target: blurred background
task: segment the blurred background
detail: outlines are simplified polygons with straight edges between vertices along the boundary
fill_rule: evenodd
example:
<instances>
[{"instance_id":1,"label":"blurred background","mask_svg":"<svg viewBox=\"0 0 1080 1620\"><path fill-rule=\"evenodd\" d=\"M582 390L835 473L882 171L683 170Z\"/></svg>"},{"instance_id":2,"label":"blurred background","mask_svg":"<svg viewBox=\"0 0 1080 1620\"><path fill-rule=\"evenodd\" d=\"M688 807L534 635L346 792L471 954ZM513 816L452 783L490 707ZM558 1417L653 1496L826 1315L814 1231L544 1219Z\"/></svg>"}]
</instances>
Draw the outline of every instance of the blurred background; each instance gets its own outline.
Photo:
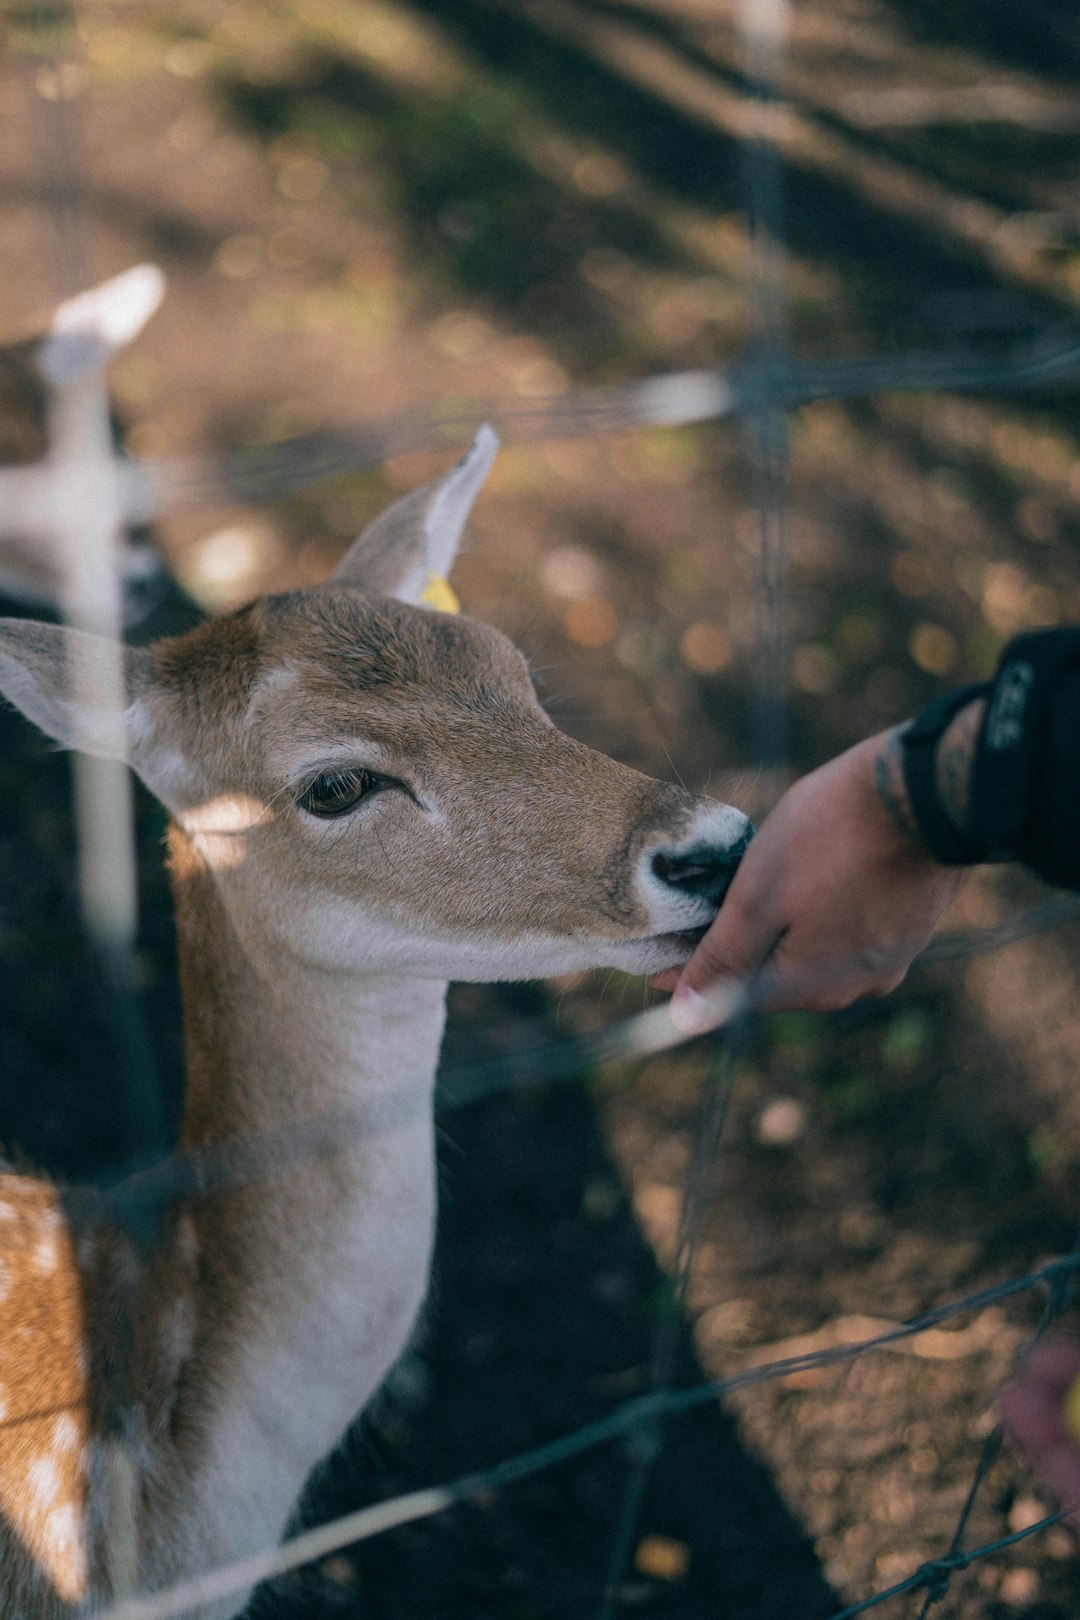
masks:
<instances>
[{"instance_id":1,"label":"blurred background","mask_svg":"<svg viewBox=\"0 0 1080 1620\"><path fill-rule=\"evenodd\" d=\"M0 338L12 344L43 328L60 298L146 259L167 274L165 303L109 374L118 434L138 458L219 454L408 410L554 405L571 390L789 352L811 361L963 352L987 359L1074 336L1080 285L1080 23L1067 0L803 0L792 8L690 0L87 0L5 8L0 66ZM517 639L560 726L627 762L763 812L784 778L762 728L762 691L784 695L787 775L914 711L947 686L986 675L1017 630L1080 619L1076 384L1008 393L888 392L811 404L771 424L751 418L506 445L478 504L453 582L465 607ZM675 1375L685 1381L836 1342L1023 1271L1072 1242L1080 1183L1080 979L1075 926L991 953L920 969L885 1003L763 1020L743 1053L679 1327ZM436 1285L421 1345L313 1492L310 1518L479 1467L573 1427L646 1387L708 1062L694 1049L447 1112L443 1124L444 1216ZM844 1369L800 1375L668 1426L610 1603L618 1614L825 1617L947 1548L1000 1384L1040 1305L1033 1298ZM78 939L66 765L8 717L0 769L0 1141L59 1173L86 1174L109 1153L109 1094L93 1081L113 1039ZM259 1613L532 1620L600 1612L629 1452L617 1446L285 1580L255 1600ZM392 498L444 468L462 446L414 452L273 502L167 513L151 534L179 588L134 634L324 578L351 537ZM457 988L448 1052L505 1051L544 1032L591 1030L643 1005L641 983L593 974L553 986ZM1080 1571L1071 1534L1060 1526L954 1582L943 1615L1064 1620L1080 1610ZM139 800L144 896L140 970L164 1075L178 1096L178 1013L158 811ZM996 1462L971 1520L976 1543L1031 1524L1046 1507L1016 1458ZM947 926L980 929L1044 897L1034 880L992 872L969 880ZM30 462L43 452L15 383L4 381L3 459ZM770 103L753 81L764 62L776 74Z\"/></svg>"}]
</instances>

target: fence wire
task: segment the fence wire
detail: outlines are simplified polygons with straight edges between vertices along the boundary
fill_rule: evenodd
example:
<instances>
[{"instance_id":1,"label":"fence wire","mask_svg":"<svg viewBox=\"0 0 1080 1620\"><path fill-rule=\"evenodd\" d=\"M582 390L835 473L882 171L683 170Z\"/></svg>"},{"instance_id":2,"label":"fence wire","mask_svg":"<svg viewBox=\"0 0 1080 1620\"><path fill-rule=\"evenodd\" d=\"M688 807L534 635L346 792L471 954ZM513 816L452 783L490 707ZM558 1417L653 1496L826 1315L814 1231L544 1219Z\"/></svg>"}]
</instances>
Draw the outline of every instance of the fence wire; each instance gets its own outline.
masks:
<instances>
[{"instance_id":1,"label":"fence wire","mask_svg":"<svg viewBox=\"0 0 1080 1620\"><path fill-rule=\"evenodd\" d=\"M735 1021L727 1034L714 1036L699 1115L694 1132L692 1154L682 1193L674 1261L654 1334L649 1377L652 1392L658 1392L670 1383L674 1369L679 1327L684 1317L692 1269L704 1232L709 1196L714 1188L714 1169L717 1164L746 1033L746 1020ZM651 1472L665 1441L660 1423L637 1426L628 1447L627 1466L621 1503L617 1513L598 1620L614 1620Z\"/></svg>"},{"instance_id":2,"label":"fence wire","mask_svg":"<svg viewBox=\"0 0 1080 1620\"><path fill-rule=\"evenodd\" d=\"M260 1581L283 1574L346 1547L436 1515L473 1498L507 1486L643 1428L745 1390L792 1375L844 1365L868 1353L888 1348L963 1314L974 1312L1040 1287L1056 1288L1080 1269L1080 1257L1074 1254L1050 1261L1022 1277L981 1290L928 1311L857 1343L786 1357L689 1388L656 1390L622 1404L606 1417L482 1471L467 1474L454 1481L376 1503L293 1537L280 1545L155 1595L111 1606L102 1612L99 1620L166 1620L195 1606L225 1598ZM1009 1537L966 1553L951 1552L861 1603L830 1616L828 1620L844 1620L891 1598L946 1578L976 1561L1061 1521L1080 1504L1070 1505Z\"/></svg>"},{"instance_id":3,"label":"fence wire","mask_svg":"<svg viewBox=\"0 0 1080 1620\"><path fill-rule=\"evenodd\" d=\"M82 1222L105 1222L137 1230L144 1221L152 1227L160 1211L182 1200L204 1197L233 1186L275 1178L338 1152L353 1139L372 1140L382 1132L397 1131L430 1105L426 1096L413 1095L373 1098L207 1148L170 1152L125 1173L66 1189L69 1205ZM676 1030L663 1003L594 1032L533 1041L524 1038L514 1050L490 1058L445 1062L439 1069L435 1106L440 1116L499 1095L578 1081L602 1067L631 1065L685 1047L698 1039ZM916 960L916 965L961 961L1003 950L1012 944L1080 921L1080 897L1066 897L1029 910L992 928L948 932L931 943ZM745 1021L760 1011L761 981L731 979L710 992L715 1037L726 1038L714 1059L724 1073L745 1041ZM826 982L847 979L851 964L837 957ZM684 1210L680 1224L699 1232L699 1214ZM713 1128L702 1125L699 1131L713 1141ZM695 1163L701 1150L695 1135ZM716 1085L715 1069L707 1091Z\"/></svg>"},{"instance_id":4,"label":"fence wire","mask_svg":"<svg viewBox=\"0 0 1080 1620\"><path fill-rule=\"evenodd\" d=\"M826 399L847 400L901 392L1018 393L1063 387L1080 379L1080 330L1057 322L1020 343L989 353L962 347L915 353L865 356L831 362L759 355L727 368L673 371L622 385L569 391L525 408L492 398L454 407L432 406L210 456L164 457L116 456L118 516L129 526L151 523L170 513L207 506L269 502L360 471L369 470L407 452L465 445L484 422L490 422L506 444L571 438L654 427L674 427L751 416L767 403L783 413ZM48 466L0 467L0 507L3 537L50 537L47 518L54 490Z\"/></svg>"},{"instance_id":5,"label":"fence wire","mask_svg":"<svg viewBox=\"0 0 1080 1620\"><path fill-rule=\"evenodd\" d=\"M771 118L782 101L783 58L789 15L787 0L742 0L743 67L761 116L743 150L752 244L750 279L757 341L747 361L729 368L673 372L613 387L569 392L528 408L508 408L498 401L417 410L210 457L142 459L118 455L110 440L103 370L112 348L77 319L52 351L50 454L37 466L0 468L0 538L35 536L63 558L61 599L70 622L115 635L121 624L121 530L186 508L274 499L420 449L460 442L488 419L509 443L737 418L749 428L757 460L762 612L755 728L757 764L771 770L786 762L784 484L787 414L816 400L856 398L897 391L1006 392L1061 387L1080 379L1080 331L1053 325L1009 349L988 354L965 348L833 361L801 361L789 352L784 291L782 169ZM613 1620L645 1485L669 1418L790 1375L852 1363L956 1318L1038 1289L1048 1291L1036 1342L1068 1302L1080 1263L1080 1247L1021 1276L933 1308L861 1341L768 1362L687 1388L671 1388L672 1349L754 997L754 985L730 985L717 998L711 1065L680 1217L676 1265L653 1345L651 1389L601 1419L484 1470L345 1515L258 1554L153 1596L134 1596L133 1527L113 1532L111 1556L117 1602L101 1620L160 1620L241 1592L257 1582L541 1472L612 1441L633 1440L598 1620ZM134 1142L161 1140L146 1035L133 988L134 866L127 779L82 756L75 776L84 915L128 1024L127 1073L120 1123ZM394 1128L401 1121L392 1104L326 1117L205 1152L159 1159L74 1195L88 1218L141 1223L153 1207L241 1180L258 1180L340 1149L349 1132ZM440 1080L440 1106L447 1107L671 1049L682 1042L660 1007L598 1034L524 1046L504 1059L447 1067ZM71 296L65 265L87 282L82 182L72 102L34 100L54 232L48 263L58 298ZM986 1439L949 1548L909 1576L830 1617L848 1620L907 1593L923 1593L920 1620L946 1594L953 1576L1061 1522L1070 1506L1006 1537L966 1551L961 1547L973 1504L1001 1440L997 1429ZM988 929L940 937L923 959L958 960L1078 919L1080 899L1057 899ZM55 69L60 66L72 19L66 3L39 7ZM118 713L123 705L117 670L84 670L78 678ZM98 514L92 545L87 541L89 512Z\"/></svg>"},{"instance_id":6,"label":"fence wire","mask_svg":"<svg viewBox=\"0 0 1080 1620\"><path fill-rule=\"evenodd\" d=\"M662 1320L654 1355L654 1390L602 1420L486 1471L347 1515L262 1554L150 1598L129 1599L106 1611L106 1620L163 1620L196 1604L214 1601L369 1537L443 1511L484 1491L507 1485L615 1439L634 1434L641 1438L631 1461L605 1588L603 1620L613 1613L648 1470L661 1443L663 1420L702 1404L793 1373L845 1363L969 1311L977 1310L1041 1285L1058 1285L1080 1267L1076 1254L1010 1282L951 1303L859 1343L768 1364L687 1390L665 1389L672 1329L685 1288L690 1255L700 1231L703 1176L694 1172L688 1181L672 1304ZM173 1157L107 1188L81 1189L84 1216L126 1221L147 1206L199 1195L238 1180L257 1180L342 1148L343 1131L394 1128L399 1119L332 1116L282 1135L248 1139L215 1152ZM505 1059L449 1067L442 1079L443 1104L460 1105L500 1090L551 1082L597 1065L666 1050L681 1042L661 1007L598 1034L525 1047ZM1067 1509L1013 1535L966 1552L959 1545L974 1496L998 1444L996 1434L986 1443L960 1524L947 1552L906 1579L831 1618L845 1620L910 1591L925 1590L924 1615L955 1574L1062 1520ZM924 955L929 960L953 960L990 951L1080 918L1080 901L1064 896L987 929L940 937ZM696 1169L714 1162L722 1114L705 1110L710 1124L696 1136ZM754 998L747 986L731 986L726 1010L717 1005L718 1024L743 1015ZM1054 1314L1062 1308L1061 1289L1056 1287Z\"/></svg>"},{"instance_id":7,"label":"fence wire","mask_svg":"<svg viewBox=\"0 0 1080 1620\"><path fill-rule=\"evenodd\" d=\"M702 1225L727 1111L753 1009L754 985L733 984L716 1000L717 1036L681 1212L676 1265L654 1343L650 1390L602 1419L483 1471L349 1513L265 1551L161 1593L125 1601L104 1611L103 1620L166 1620L197 1604L215 1601L373 1537L435 1515L483 1494L515 1483L612 1441L632 1437L626 1482L609 1559L601 1615L612 1614L648 1474L664 1441L665 1421L702 1405L793 1375L850 1363L952 1320L1037 1289L1048 1291L1034 1345L1066 1307L1080 1263L1080 1246L1025 1275L946 1303L856 1342L781 1358L685 1389L668 1389L674 1332ZM224 1186L282 1175L314 1159L342 1151L351 1137L399 1127L416 1101L388 1099L362 1110L340 1111L195 1154L176 1155L111 1187L73 1191L69 1207L82 1219L142 1223L147 1207L207 1194ZM600 1062L631 1061L685 1044L661 1006L593 1035L523 1049L510 1059L447 1068L442 1081L452 1107L504 1089L578 1076ZM1067 1517L1071 1506L1016 1534L965 1552L960 1544L974 1498L993 1460L1001 1435L996 1428L986 1440L949 1550L890 1587L828 1619L844 1620L908 1592L925 1590L927 1602L939 1600L955 1575ZM945 936L924 954L955 962L1080 918L1080 903L1066 898L1003 927Z\"/></svg>"},{"instance_id":8,"label":"fence wire","mask_svg":"<svg viewBox=\"0 0 1080 1620\"><path fill-rule=\"evenodd\" d=\"M661 1421L693 1406L793 1373L850 1361L966 1311L978 1309L1044 1283L1058 1284L1080 1266L1076 1254L1009 1283L949 1304L858 1344L765 1365L684 1392L664 1389L673 1314L684 1290L690 1252L700 1230L702 1176L694 1174L688 1183L672 1307L663 1319L654 1358L654 1392L620 1408L607 1419L480 1474L365 1509L295 1538L276 1550L151 1599L130 1600L107 1612L111 1620L145 1620L180 1613L195 1602L208 1602L389 1529L444 1510L476 1493L508 1484L628 1433L642 1437L632 1462L609 1569L603 1616L612 1613L647 1472L661 1442ZM281 1138L248 1139L216 1154L177 1156L107 1189L83 1189L86 1211L114 1221L147 1204L199 1195L233 1181L277 1174L315 1156L340 1150L344 1126L370 1133L399 1121L333 1117ZM667 1049L680 1041L661 1007L597 1035L526 1047L508 1059L451 1068L443 1078L443 1098L458 1105L499 1090L552 1081L595 1065ZM974 1494L987 1470L998 1439L992 1435L985 1448L956 1534L947 1552L906 1579L832 1618L845 1620L893 1597L922 1588L926 1594L923 1612L942 1595L953 1575L1059 1521L1065 1514L1055 1514L1022 1532L965 1553L959 1543ZM928 959L951 960L989 951L1080 917L1080 901L1063 896L988 929L940 937L925 954ZM719 1135L714 1113L713 1126L698 1133L695 1165L712 1164ZM718 1005L718 1022L734 1020L754 999L746 987L730 987L725 1020Z\"/></svg>"}]
</instances>

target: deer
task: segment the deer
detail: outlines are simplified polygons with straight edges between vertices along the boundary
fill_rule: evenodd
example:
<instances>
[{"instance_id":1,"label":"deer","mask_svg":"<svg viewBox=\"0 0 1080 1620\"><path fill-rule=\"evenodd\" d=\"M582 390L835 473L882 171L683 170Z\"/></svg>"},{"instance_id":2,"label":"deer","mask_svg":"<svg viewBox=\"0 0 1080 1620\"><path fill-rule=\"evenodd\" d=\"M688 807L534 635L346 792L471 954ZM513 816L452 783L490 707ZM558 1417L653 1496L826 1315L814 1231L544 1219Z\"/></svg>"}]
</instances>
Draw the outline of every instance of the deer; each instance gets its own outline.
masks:
<instances>
[{"instance_id":1,"label":"deer","mask_svg":"<svg viewBox=\"0 0 1080 1620\"><path fill-rule=\"evenodd\" d=\"M449 981L539 978L603 966L645 975L683 963L720 904L752 829L741 810L638 773L560 731L539 703L524 657L499 630L459 612L446 578L498 442L489 428L448 475L399 499L356 539L324 584L260 599L176 637L122 649L125 708L108 714L68 678L94 638L84 631L15 618L0 619L0 691L55 743L123 759L165 807L185 1024L186 1093L175 1162L196 1162L255 1139L266 1149L252 1174L183 1185L159 1206L152 1240L32 1170L0 1170L0 1609L17 1620L71 1620L134 1593L150 1594L278 1542L307 1475L365 1407L409 1342L425 1299L435 1223L434 1083ZM247 1601L244 1593L187 1611L201 1620L226 1620ZM312 1120L331 1121L316 1154L292 1152ZM116 1555L116 1525L126 1526L126 1556Z\"/></svg>"}]
</instances>

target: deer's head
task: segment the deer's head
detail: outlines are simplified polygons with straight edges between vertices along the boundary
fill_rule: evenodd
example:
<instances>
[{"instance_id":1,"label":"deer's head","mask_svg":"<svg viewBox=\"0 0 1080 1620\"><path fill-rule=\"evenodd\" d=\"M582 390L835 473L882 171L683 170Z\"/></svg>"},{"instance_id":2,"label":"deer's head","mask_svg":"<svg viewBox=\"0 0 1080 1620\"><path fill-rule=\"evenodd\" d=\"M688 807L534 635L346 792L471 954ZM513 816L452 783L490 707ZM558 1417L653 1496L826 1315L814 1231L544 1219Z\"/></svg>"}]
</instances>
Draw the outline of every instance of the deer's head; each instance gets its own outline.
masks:
<instances>
[{"instance_id":1,"label":"deer's head","mask_svg":"<svg viewBox=\"0 0 1080 1620\"><path fill-rule=\"evenodd\" d=\"M605 964L645 973L681 963L714 914L750 832L741 812L640 775L557 731L537 701L523 657L503 635L485 624L436 607L470 508L497 446L486 429L471 452L446 478L399 501L356 541L328 584L264 599L178 638L123 652L127 706L120 723L72 688L69 672L109 653L78 632L21 621L0 621L0 689L61 744L124 757L169 810L211 870L241 937L335 971L402 971L441 978L524 977Z\"/></svg>"}]
</instances>

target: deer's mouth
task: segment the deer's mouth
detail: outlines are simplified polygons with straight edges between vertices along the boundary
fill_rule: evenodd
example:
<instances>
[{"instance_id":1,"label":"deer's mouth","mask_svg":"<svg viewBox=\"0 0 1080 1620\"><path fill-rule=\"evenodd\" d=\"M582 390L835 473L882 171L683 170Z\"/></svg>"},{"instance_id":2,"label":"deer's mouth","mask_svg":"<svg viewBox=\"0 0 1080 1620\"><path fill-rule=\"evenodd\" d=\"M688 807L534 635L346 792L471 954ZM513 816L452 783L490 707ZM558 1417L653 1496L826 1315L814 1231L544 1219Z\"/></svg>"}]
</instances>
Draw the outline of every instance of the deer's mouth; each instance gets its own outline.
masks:
<instances>
[{"instance_id":1,"label":"deer's mouth","mask_svg":"<svg viewBox=\"0 0 1080 1620\"><path fill-rule=\"evenodd\" d=\"M692 950L698 945L708 931L711 924L704 924L699 926L682 930L656 934L649 937L653 942L685 947Z\"/></svg>"},{"instance_id":2,"label":"deer's mouth","mask_svg":"<svg viewBox=\"0 0 1080 1620\"><path fill-rule=\"evenodd\" d=\"M659 948L677 955L682 962L688 959L708 930L709 923L684 929L660 932L641 938L630 943L642 947Z\"/></svg>"}]
</instances>

